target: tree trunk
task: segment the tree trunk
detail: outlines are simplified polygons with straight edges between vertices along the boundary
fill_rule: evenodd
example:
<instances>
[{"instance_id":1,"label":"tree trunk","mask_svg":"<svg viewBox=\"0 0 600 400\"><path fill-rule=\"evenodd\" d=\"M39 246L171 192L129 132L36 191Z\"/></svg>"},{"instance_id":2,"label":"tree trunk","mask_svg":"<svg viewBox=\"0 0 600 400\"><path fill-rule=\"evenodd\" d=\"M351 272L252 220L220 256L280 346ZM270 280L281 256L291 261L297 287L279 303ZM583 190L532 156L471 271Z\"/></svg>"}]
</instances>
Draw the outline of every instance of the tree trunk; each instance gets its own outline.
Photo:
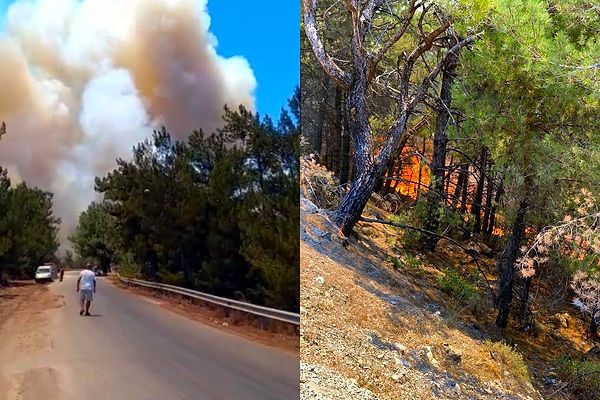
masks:
<instances>
[{"instance_id":1,"label":"tree trunk","mask_svg":"<svg viewBox=\"0 0 600 400\"><path fill-rule=\"evenodd\" d=\"M349 181L350 161L350 136L347 118L343 115L343 126L342 145L341 156L340 179L340 184L345 184Z\"/></svg>"},{"instance_id":2,"label":"tree trunk","mask_svg":"<svg viewBox=\"0 0 600 400\"><path fill-rule=\"evenodd\" d=\"M319 162L322 163L322 153L323 133L324 123L326 118L327 112L327 104L329 89L329 84L330 80L328 75L325 75L323 97L320 105L319 112L317 118L315 136L314 149L315 153L318 157Z\"/></svg>"},{"instance_id":3,"label":"tree trunk","mask_svg":"<svg viewBox=\"0 0 600 400\"><path fill-rule=\"evenodd\" d=\"M443 196L444 194L444 204L449 205L449 198L450 192L449 194L451 179L451 175L452 175L451 171L444 171L445 178L444 189ZM454 160L453 157L451 157L448 164L449 166L453 165Z\"/></svg>"},{"instance_id":4,"label":"tree trunk","mask_svg":"<svg viewBox=\"0 0 600 400\"><path fill-rule=\"evenodd\" d=\"M388 169L384 176L385 177L395 177L401 175L402 163L400 159L399 159L406 144L410 136L405 134L402 140L401 140L397 150L390 160ZM396 180L387 179L385 180L381 194L385 195L393 191L396 186L398 181Z\"/></svg>"},{"instance_id":5,"label":"tree trunk","mask_svg":"<svg viewBox=\"0 0 600 400\"><path fill-rule=\"evenodd\" d=\"M447 132L447 127L451 116L450 109L452 97L451 93L457 62L457 54L454 54L448 61L443 70L437 118L433 146L433 151L431 167L431 180L427 196L428 205L427 214L425 221L425 229L433 232L437 232L439 225L439 217L438 208L445 206L445 196L443 195L444 185L445 163L447 152L447 145L448 141ZM434 251L439 239L435 236L428 236L424 244L430 251ZM420 174L419 175L419 186L420 184Z\"/></svg>"},{"instance_id":6,"label":"tree trunk","mask_svg":"<svg viewBox=\"0 0 600 400\"><path fill-rule=\"evenodd\" d=\"M389 162L387 170L384 175L383 178L387 177L388 178L395 176L395 174L396 162L397 162L395 157L392 157ZM391 192L392 185L393 181L392 179L384 179L381 190L379 191L382 196L384 196Z\"/></svg>"},{"instance_id":7,"label":"tree trunk","mask_svg":"<svg viewBox=\"0 0 600 400\"><path fill-rule=\"evenodd\" d=\"M491 212L492 205L493 185L493 180L488 178L487 182L488 182L486 190L486 197L485 201L484 216L481 231L485 233L488 231L489 227ZM488 175L491 179L491 167L488 170Z\"/></svg>"},{"instance_id":8,"label":"tree trunk","mask_svg":"<svg viewBox=\"0 0 600 400\"><path fill-rule=\"evenodd\" d=\"M348 235L360 217L363 209L370 197L381 174L378 168L371 168L358 171L351 188L345 197L343 198L334 214L334 219L338 224L344 235Z\"/></svg>"},{"instance_id":9,"label":"tree trunk","mask_svg":"<svg viewBox=\"0 0 600 400\"><path fill-rule=\"evenodd\" d=\"M452 207L455 208L458 206L460 197L461 195L461 191L463 187L465 176L466 174L463 166L461 166L458 173L457 183L456 184L455 189L452 196L453 200L452 201Z\"/></svg>"},{"instance_id":10,"label":"tree trunk","mask_svg":"<svg viewBox=\"0 0 600 400\"><path fill-rule=\"evenodd\" d=\"M421 152L421 156L418 157L419 163L418 183L417 188L416 194L416 198L417 200L420 196L422 184L423 163L424 163L423 157L425 156L426 148L426 140L424 137L423 140Z\"/></svg>"},{"instance_id":11,"label":"tree trunk","mask_svg":"<svg viewBox=\"0 0 600 400\"><path fill-rule=\"evenodd\" d=\"M469 168L470 170L470 164L467 164L466 169L464 169L465 174L464 176L463 187L461 195L461 210L464 214L465 213L467 212L468 190L469 189L470 173Z\"/></svg>"},{"instance_id":12,"label":"tree trunk","mask_svg":"<svg viewBox=\"0 0 600 400\"><path fill-rule=\"evenodd\" d=\"M525 278L524 285L523 298L522 298L520 310L521 318L525 316L527 309L528 298L529 298L532 280L532 277Z\"/></svg>"},{"instance_id":13,"label":"tree trunk","mask_svg":"<svg viewBox=\"0 0 600 400\"><path fill-rule=\"evenodd\" d=\"M498 313L495 323L498 328L502 329L506 329L511 307L515 274L515 262L519 254L520 245L524 235L525 225L524 219L527 207L527 200L523 199L520 204L510 237L508 239L505 248L500 257L497 264L499 272L499 281L497 301Z\"/></svg>"},{"instance_id":14,"label":"tree trunk","mask_svg":"<svg viewBox=\"0 0 600 400\"><path fill-rule=\"evenodd\" d=\"M472 210L475 220L473 229L473 233L478 234L481 230L481 205L483 198L483 192L485 181L485 177L484 172L486 167L487 155L487 150L485 147L482 149L479 168L480 173L476 191L473 203Z\"/></svg>"},{"instance_id":15,"label":"tree trunk","mask_svg":"<svg viewBox=\"0 0 600 400\"><path fill-rule=\"evenodd\" d=\"M407 120L409 115L408 111L402 111L394 125L395 131L394 140L387 142L388 146L384 147L377 157L374 156L374 145L366 111L366 71L356 70L353 82L345 98L345 109L347 113L349 131L352 137L352 142L354 146L355 175L352 186L348 192L342 199L333 216L344 235L348 235L358 220L375 187L383 173L406 131Z\"/></svg>"},{"instance_id":16,"label":"tree trunk","mask_svg":"<svg viewBox=\"0 0 600 400\"><path fill-rule=\"evenodd\" d=\"M487 227L486 236L486 240L489 242L495 227L495 219L497 206L503 193L503 180L501 176L498 186L494 199L490 214L490 220Z\"/></svg>"},{"instance_id":17,"label":"tree trunk","mask_svg":"<svg viewBox=\"0 0 600 400\"><path fill-rule=\"evenodd\" d=\"M330 170L339 176L341 169L341 145L343 133L343 120L342 99L343 95L342 90L339 86L336 86L335 95L335 119L332 134L331 165Z\"/></svg>"}]
</instances>

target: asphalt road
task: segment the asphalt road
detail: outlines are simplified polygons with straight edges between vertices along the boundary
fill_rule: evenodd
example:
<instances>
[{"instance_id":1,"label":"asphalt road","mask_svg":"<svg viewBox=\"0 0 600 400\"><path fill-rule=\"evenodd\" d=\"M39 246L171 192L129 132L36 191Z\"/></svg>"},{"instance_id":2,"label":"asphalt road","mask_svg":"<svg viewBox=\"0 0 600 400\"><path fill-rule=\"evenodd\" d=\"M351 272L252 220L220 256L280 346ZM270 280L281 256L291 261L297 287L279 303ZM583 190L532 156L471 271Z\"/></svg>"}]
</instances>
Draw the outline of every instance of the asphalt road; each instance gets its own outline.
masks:
<instances>
[{"instance_id":1,"label":"asphalt road","mask_svg":"<svg viewBox=\"0 0 600 400\"><path fill-rule=\"evenodd\" d=\"M98 285L91 311L92 317L78 316L78 298L75 292L76 272L65 273L64 281L52 283L49 290L64 296L65 306L49 311L52 320L49 326L52 344L48 349L23 360L23 368L51 368L54 375L49 379L58 382L60 399L111 400L190 400L299 399L299 356L269 347L186 318L165 309L147 299L133 295L114 286L103 278L98 278Z\"/></svg>"}]
</instances>

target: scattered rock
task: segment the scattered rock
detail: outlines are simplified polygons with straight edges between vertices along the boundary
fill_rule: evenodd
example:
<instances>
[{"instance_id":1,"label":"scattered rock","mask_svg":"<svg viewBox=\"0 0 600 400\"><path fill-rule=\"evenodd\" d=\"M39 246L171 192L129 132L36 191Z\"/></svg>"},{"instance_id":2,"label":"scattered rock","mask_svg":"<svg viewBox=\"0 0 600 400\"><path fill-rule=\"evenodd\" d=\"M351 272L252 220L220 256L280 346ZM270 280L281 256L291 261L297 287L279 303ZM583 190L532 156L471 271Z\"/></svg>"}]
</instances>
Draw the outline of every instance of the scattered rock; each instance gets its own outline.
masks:
<instances>
[{"instance_id":1,"label":"scattered rock","mask_svg":"<svg viewBox=\"0 0 600 400\"><path fill-rule=\"evenodd\" d=\"M439 367L439 363L435 358L433 354L431 346L424 346L422 349L422 353L426 358L429 363L434 367L438 368Z\"/></svg>"},{"instance_id":2,"label":"scattered rock","mask_svg":"<svg viewBox=\"0 0 600 400\"><path fill-rule=\"evenodd\" d=\"M227 327L230 325L226 322L223 322L222 325L223 327Z\"/></svg>"},{"instance_id":3,"label":"scattered rock","mask_svg":"<svg viewBox=\"0 0 600 400\"><path fill-rule=\"evenodd\" d=\"M393 373L392 378L394 381L398 381L400 377L399 376L398 374L394 374Z\"/></svg>"},{"instance_id":4,"label":"scattered rock","mask_svg":"<svg viewBox=\"0 0 600 400\"><path fill-rule=\"evenodd\" d=\"M318 284L321 286L323 285L325 281L324 277L320 276L318 276L315 280L317 283Z\"/></svg>"},{"instance_id":5,"label":"scattered rock","mask_svg":"<svg viewBox=\"0 0 600 400\"><path fill-rule=\"evenodd\" d=\"M300 388L300 399L306 399L333 400L345 398L360 400L374 400L379 399L370 390L360 387L357 380L353 378L349 379L334 371L320 366L307 365L301 362L300 371L300 380L303 383Z\"/></svg>"},{"instance_id":6,"label":"scattered rock","mask_svg":"<svg viewBox=\"0 0 600 400\"><path fill-rule=\"evenodd\" d=\"M305 197L301 195L300 202L301 209L305 212L310 214L315 213L318 211L318 207L311 201Z\"/></svg>"},{"instance_id":7,"label":"scattered rock","mask_svg":"<svg viewBox=\"0 0 600 400\"><path fill-rule=\"evenodd\" d=\"M331 240L331 232L327 232L323 231L316 227L314 227L312 228L313 232L317 237L322 238L329 240Z\"/></svg>"},{"instance_id":8,"label":"scattered rock","mask_svg":"<svg viewBox=\"0 0 600 400\"><path fill-rule=\"evenodd\" d=\"M545 385L556 385L557 381L557 380L558 379L554 378L545 377L543 381Z\"/></svg>"},{"instance_id":9,"label":"scattered rock","mask_svg":"<svg viewBox=\"0 0 600 400\"><path fill-rule=\"evenodd\" d=\"M407 347L404 345L400 343L395 343L394 345L397 351L401 353L401 354L405 354L407 350Z\"/></svg>"},{"instance_id":10,"label":"scattered rock","mask_svg":"<svg viewBox=\"0 0 600 400\"><path fill-rule=\"evenodd\" d=\"M446 354L446 358L450 361L456 364L460 363L462 358L462 352L457 350L445 342L443 345Z\"/></svg>"}]
</instances>

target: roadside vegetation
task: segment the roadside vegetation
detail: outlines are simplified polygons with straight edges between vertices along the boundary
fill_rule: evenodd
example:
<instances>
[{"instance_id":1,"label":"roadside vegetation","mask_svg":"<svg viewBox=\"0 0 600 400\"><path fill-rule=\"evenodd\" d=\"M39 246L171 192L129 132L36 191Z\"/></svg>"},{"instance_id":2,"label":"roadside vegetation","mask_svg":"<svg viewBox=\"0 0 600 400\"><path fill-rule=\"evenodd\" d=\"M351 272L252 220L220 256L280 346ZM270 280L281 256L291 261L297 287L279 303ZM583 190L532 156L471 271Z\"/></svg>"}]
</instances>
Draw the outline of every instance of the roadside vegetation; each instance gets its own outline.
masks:
<instances>
[{"instance_id":1,"label":"roadside vegetation","mask_svg":"<svg viewBox=\"0 0 600 400\"><path fill-rule=\"evenodd\" d=\"M8 171L0 165L0 286L10 279L32 279L38 266L43 263L55 261L55 253L58 248L58 241L57 237L59 220L52 214L52 194L29 186L24 181L14 185L8 177ZM7 126L3 122L0 126L0 140L7 131Z\"/></svg>"},{"instance_id":2,"label":"roadside vegetation","mask_svg":"<svg viewBox=\"0 0 600 400\"><path fill-rule=\"evenodd\" d=\"M241 107L237 110L226 109L223 128L213 133L194 131L185 141L176 141L166 129L154 132L152 139L138 144L134 149L131 160L117 160L118 167L107 175L96 179L96 189L104 201L92 203L80 216L76 231L71 238L78 258L95 260L106 271L112 263L118 265L120 273L195 289L222 296L294 311L299 309L298 193L299 189L299 128L293 119L299 120L299 92L288 102L292 115L283 110L277 123L249 112Z\"/></svg>"}]
</instances>

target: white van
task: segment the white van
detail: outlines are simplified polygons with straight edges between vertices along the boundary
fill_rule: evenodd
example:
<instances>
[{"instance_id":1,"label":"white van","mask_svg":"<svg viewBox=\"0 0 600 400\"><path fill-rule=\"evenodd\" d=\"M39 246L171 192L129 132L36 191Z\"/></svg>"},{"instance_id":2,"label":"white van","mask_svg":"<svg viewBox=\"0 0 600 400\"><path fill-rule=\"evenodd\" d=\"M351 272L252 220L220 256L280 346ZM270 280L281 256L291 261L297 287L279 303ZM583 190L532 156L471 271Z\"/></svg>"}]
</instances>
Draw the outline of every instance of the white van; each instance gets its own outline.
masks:
<instances>
[{"instance_id":1,"label":"white van","mask_svg":"<svg viewBox=\"0 0 600 400\"><path fill-rule=\"evenodd\" d=\"M35 275L35 282L38 283L48 281L50 282L58 278L58 270L55 266L49 265L42 265L37 268Z\"/></svg>"}]
</instances>

